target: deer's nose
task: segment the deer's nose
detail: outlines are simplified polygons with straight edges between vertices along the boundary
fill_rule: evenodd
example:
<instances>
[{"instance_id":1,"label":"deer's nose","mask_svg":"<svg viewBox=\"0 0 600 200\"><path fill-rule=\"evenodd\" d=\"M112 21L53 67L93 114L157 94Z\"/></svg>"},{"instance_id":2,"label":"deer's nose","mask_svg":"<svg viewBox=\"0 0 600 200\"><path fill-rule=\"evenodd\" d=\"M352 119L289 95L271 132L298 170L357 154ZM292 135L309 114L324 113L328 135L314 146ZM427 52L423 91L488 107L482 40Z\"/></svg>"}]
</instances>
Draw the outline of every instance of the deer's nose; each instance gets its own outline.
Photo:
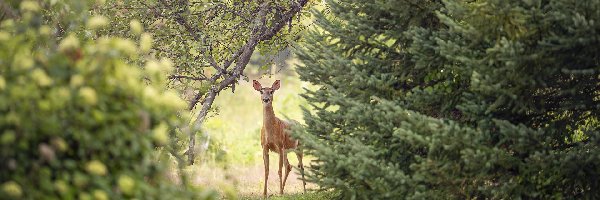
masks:
<instances>
[{"instance_id":1,"label":"deer's nose","mask_svg":"<svg viewBox=\"0 0 600 200\"><path fill-rule=\"evenodd\" d=\"M271 100L268 99L263 99L263 102L267 103Z\"/></svg>"}]
</instances>

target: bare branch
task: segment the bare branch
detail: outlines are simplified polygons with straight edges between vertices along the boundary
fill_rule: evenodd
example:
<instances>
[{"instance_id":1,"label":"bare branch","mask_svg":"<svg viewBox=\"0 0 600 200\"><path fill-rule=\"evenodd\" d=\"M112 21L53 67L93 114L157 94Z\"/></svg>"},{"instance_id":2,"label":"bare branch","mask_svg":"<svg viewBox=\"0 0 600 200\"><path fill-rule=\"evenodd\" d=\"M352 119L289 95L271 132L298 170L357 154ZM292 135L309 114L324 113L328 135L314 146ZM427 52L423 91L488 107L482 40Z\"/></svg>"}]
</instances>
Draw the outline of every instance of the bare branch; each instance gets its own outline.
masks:
<instances>
[{"instance_id":1,"label":"bare branch","mask_svg":"<svg viewBox=\"0 0 600 200\"><path fill-rule=\"evenodd\" d=\"M292 5L290 9L285 13L283 15L279 20L279 21L272 23L275 25L271 27L261 36L260 40L262 41L269 40L275 35L298 13L299 13L302 8L307 4L308 0L301 0L297 2L296 1L295 5Z\"/></svg>"},{"instance_id":2,"label":"bare branch","mask_svg":"<svg viewBox=\"0 0 600 200\"><path fill-rule=\"evenodd\" d=\"M199 92L190 102L189 106L189 110L193 110L202 97L202 96L206 96L201 104L203 105L203 109L207 98L209 98L210 94L209 93L205 94L203 94ZM222 75L221 72L218 72L212 76L208 81L208 82L212 84L213 83ZM212 100L209 106L208 104L208 106L209 108L212 104ZM220 92L220 90L216 92ZM212 91L212 88L211 89Z\"/></svg>"},{"instance_id":3,"label":"bare branch","mask_svg":"<svg viewBox=\"0 0 600 200\"><path fill-rule=\"evenodd\" d=\"M170 79L186 79L199 81L206 80L208 79L205 77L194 77L182 75L171 75L167 78Z\"/></svg>"},{"instance_id":4,"label":"bare branch","mask_svg":"<svg viewBox=\"0 0 600 200\"><path fill-rule=\"evenodd\" d=\"M206 39L208 38L206 37L200 38L199 32L200 33L202 32L196 29L196 28L191 26L187 21L181 14L181 12L175 12L173 13L176 22L184 27L190 35L193 38L197 41L202 41L203 45L207 43ZM210 55L206 53L206 49L204 48L200 48L200 53L205 56L205 57L213 67L219 71L224 71L221 67L220 68L214 58ZM165 6L169 6L165 0L161 0L160 2Z\"/></svg>"},{"instance_id":5,"label":"bare branch","mask_svg":"<svg viewBox=\"0 0 600 200\"><path fill-rule=\"evenodd\" d=\"M0 20L4 20L6 18L14 19L18 17L17 13L8 5L3 1L5 0L0 0L0 13L2 13L4 14L0 14Z\"/></svg>"}]
</instances>

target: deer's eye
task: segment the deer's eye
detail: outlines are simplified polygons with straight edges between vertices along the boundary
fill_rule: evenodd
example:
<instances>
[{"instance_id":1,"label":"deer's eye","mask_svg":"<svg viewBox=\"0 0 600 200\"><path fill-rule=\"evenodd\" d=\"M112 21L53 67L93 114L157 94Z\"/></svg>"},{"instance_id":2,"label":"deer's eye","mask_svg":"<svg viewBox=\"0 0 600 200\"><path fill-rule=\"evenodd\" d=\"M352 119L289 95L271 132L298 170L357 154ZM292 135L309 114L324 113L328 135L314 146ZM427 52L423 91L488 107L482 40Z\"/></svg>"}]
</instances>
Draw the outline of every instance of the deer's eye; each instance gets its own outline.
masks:
<instances>
[{"instance_id":1,"label":"deer's eye","mask_svg":"<svg viewBox=\"0 0 600 200\"><path fill-rule=\"evenodd\" d=\"M270 91L271 96L273 93L273 91Z\"/></svg>"}]
</instances>

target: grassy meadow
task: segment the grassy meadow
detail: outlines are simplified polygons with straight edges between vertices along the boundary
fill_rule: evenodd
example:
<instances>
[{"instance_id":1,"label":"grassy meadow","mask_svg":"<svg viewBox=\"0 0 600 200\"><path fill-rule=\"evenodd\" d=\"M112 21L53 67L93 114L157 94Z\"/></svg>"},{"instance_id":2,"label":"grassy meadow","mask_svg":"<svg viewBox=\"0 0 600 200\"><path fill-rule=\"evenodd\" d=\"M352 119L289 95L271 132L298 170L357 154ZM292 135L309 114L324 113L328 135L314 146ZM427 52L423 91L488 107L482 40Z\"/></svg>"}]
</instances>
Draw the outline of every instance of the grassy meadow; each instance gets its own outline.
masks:
<instances>
[{"instance_id":1,"label":"grassy meadow","mask_svg":"<svg viewBox=\"0 0 600 200\"><path fill-rule=\"evenodd\" d=\"M222 92L217 98L214 105L218 111L210 114L203 127L204 135L200 135L197 145L206 145L208 149L202 151L199 155L200 162L186 169L191 176L194 184L216 189L222 192L231 191L236 191L241 198L250 198L261 197L264 183L264 172L262 154L260 143L260 130L262 126L263 110L259 93L253 89L251 80L258 80L265 87L269 87L276 80L281 80L281 88L275 92L273 105L276 116L282 119L288 118L303 123L301 106L307 106L306 101L298 95L303 92L303 88L312 88L307 83L300 81L294 70L296 59L290 59L283 65L271 70L278 72L270 76L260 74L257 66L248 66L249 81L242 80L236 88L235 94L230 91ZM268 186L269 194L279 194L278 178L277 174L278 166L278 154L270 152L270 169ZM286 195L297 195L302 192L302 183L298 178L301 174L294 168L288 178L285 190ZM297 166L298 161L294 153L288 153L288 159L293 166ZM311 157L304 157L305 166L310 164ZM316 185L308 184L306 189L315 189ZM312 196L307 194L307 198Z\"/></svg>"}]
</instances>

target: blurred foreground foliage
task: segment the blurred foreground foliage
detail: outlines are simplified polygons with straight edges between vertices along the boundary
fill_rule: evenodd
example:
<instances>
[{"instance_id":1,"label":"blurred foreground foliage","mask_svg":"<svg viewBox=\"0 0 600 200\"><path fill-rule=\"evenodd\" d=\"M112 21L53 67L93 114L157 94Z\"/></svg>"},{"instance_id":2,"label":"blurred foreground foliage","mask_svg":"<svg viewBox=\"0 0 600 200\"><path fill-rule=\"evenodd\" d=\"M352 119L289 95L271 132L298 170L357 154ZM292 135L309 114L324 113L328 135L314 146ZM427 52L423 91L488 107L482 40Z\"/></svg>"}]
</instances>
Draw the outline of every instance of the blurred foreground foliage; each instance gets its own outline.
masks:
<instances>
[{"instance_id":1,"label":"blurred foreground foliage","mask_svg":"<svg viewBox=\"0 0 600 200\"><path fill-rule=\"evenodd\" d=\"M139 42L116 37L98 36L96 31L110 25L104 16L88 16L86 3L81 1L1 1L0 6L5 14L0 17L0 199L119 199L126 198L149 199L205 199L217 197L214 192L191 187L184 175L179 177L180 183L176 184L164 176L168 166L156 160L157 150L172 151L171 146L175 128L186 122L185 102L179 98L177 93L165 89L166 81L165 74L171 70L173 64L168 59L155 59L148 51L151 41L146 33L138 34ZM143 69L134 64L134 60L144 62Z\"/></svg>"},{"instance_id":2,"label":"blurred foreground foliage","mask_svg":"<svg viewBox=\"0 0 600 200\"><path fill-rule=\"evenodd\" d=\"M579 1L575 0L491 0L469 1L458 0L396 1L344 1L330 0L328 12L315 12L317 25L305 39L299 57L305 65L298 70L301 78L321 87L307 92L304 96L314 107L315 112L306 112L305 119L307 126L304 134L298 134L311 154L319 158L311 168L310 181L317 183L325 189L335 189L345 199L600 199L600 147L600 36L600 0Z\"/></svg>"}]
</instances>

